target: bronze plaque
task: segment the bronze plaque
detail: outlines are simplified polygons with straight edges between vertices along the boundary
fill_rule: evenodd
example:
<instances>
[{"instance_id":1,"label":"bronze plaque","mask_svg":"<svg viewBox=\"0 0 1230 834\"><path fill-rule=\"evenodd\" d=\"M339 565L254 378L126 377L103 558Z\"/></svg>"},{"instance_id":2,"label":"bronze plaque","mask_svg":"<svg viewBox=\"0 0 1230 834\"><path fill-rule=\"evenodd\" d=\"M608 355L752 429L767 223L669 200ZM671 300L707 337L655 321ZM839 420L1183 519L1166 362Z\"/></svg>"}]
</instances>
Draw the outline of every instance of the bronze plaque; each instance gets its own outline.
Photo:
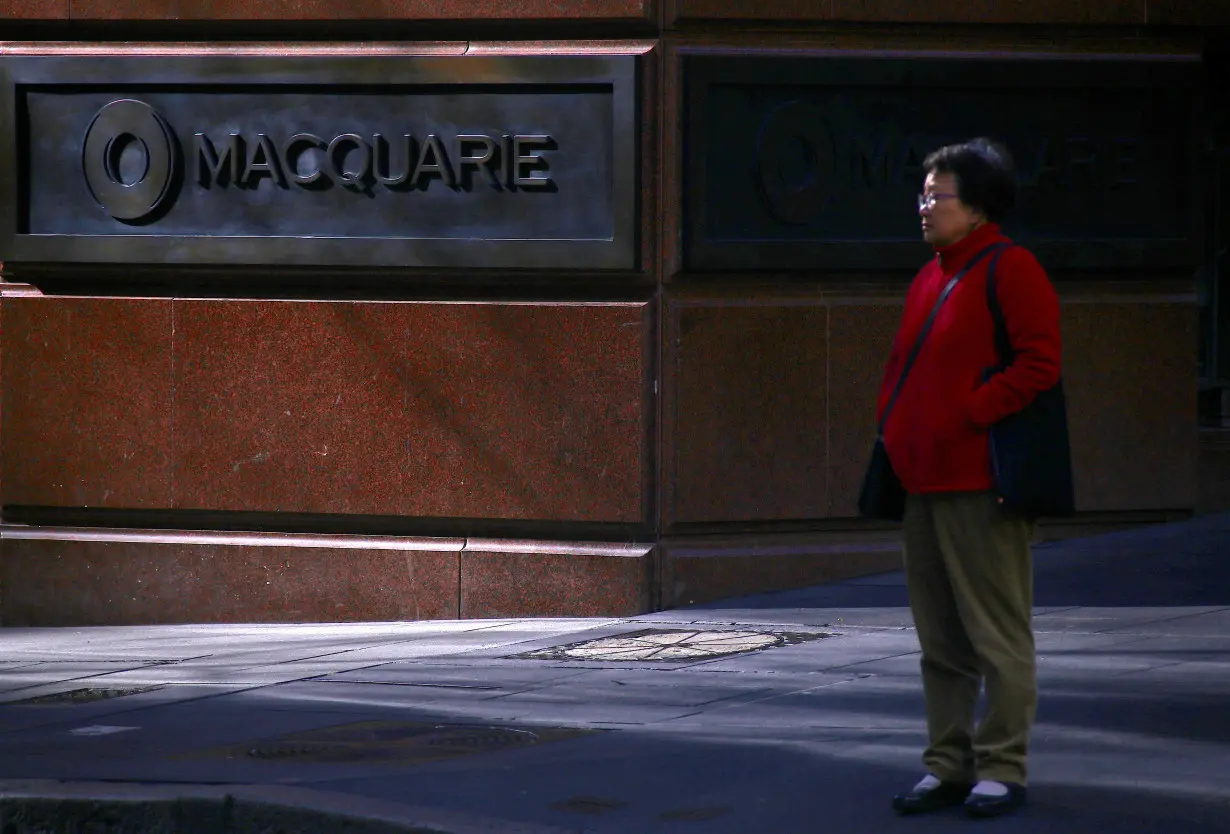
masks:
<instances>
[{"instance_id":1,"label":"bronze plaque","mask_svg":"<svg viewBox=\"0 0 1230 834\"><path fill-rule=\"evenodd\" d=\"M24 263L241 264L457 268L630 269L636 268L637 138L635 56L522 57L245 57L145 58L13 57L0 62L5 124L0 150L5 170L21 172L0 197L0 252L5 260Z\"/></svg>"},{"instance_id":2,"label":"bronze plaque","mask_svg":"<svg viewBox=\"0 0 1230 834\"><path fill-rule=\"evenodd\" d=\"M826 56L757 57L697 56L686 58L686 265L693 270L913 269L929 255L920 235L915 199L924 178L922 159L941 145L986 135L1005 143L1017 160L1020 177L1017 211L1005 225L1007 233L1031 247L1049 267L1091 270L1179 268L1198 263L1201 239L1197 141L1200 65L1190 60L881 58Z\"/></svg>"}]
</instances>

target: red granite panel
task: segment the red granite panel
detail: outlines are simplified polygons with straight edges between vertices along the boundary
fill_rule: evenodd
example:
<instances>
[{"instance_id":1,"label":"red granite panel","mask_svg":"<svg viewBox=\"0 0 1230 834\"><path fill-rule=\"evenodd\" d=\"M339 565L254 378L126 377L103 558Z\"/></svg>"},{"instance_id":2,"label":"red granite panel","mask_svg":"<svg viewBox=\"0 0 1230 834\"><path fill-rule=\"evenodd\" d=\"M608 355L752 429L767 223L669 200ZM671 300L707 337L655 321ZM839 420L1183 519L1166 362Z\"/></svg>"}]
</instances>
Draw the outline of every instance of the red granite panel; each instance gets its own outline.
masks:
<instances>
[{"instance_id":1,"label":"red granite panel","mask_svg":"<svg viewBox=\"0 0 1230 834\"><path fill-rule=\"evenodd\" d=\"M414 551L386 555L384 559L388 564L393 564L393 556L400 555L409 574L408 583L410 589L407 595L399 600L394 596L390 602L399 602L404 612L398 619L458 619L460 615L460 550L450 551Z\"/></svg>"},{"instance_id":2,"label":"red granite panel","mask_svg":"<svg viewBox=\"0 0 1230 834\"><path fill-rule=\"evenodd\" d=\"M769 537L730 537L724 540L696 541L677 541L663 546L664 573L663 608L697 604L734 596L795 588L900 569L902 556L895 536L868 534L859 538L849 537L844 541L813 535Z\"/></svg>"},{"instance_id":3,"label":"red granite panel","mask_svg":"<svg viewBox=\"0 0 1230 834\"><path fill-rule=\"evenodd\" d=\"M875 434L875 416L877 396L888 354L902 314L902 296L860 299L834 299L830 314L829 345L829 515L836 517L857 517L857 499Z\"/></svg>"},{"instance_id":4,"label":"red granite panel","mask_svg":"<svg viewBox=\"0 0 1230 834\"><path fill-rule=\"evenodd\" d=\"M1143 6L1141 0L1129 2L1112 2L1108 0L932 0L928 2L913 0L832 0L832 16L834 20L867 22L1037 24L1143 23Z\"/></svg>"},{"instance_id":5,"label":"red granite panel","mask_svg":"<svg viewBox=\"0 0 1230 834\"><path fill-rule=\"evenodd\" d=\"M414 441L406 411L408 381L405 368L406 308L390 304L198 300L175 302L175 500L176 508L297 512L391 514L398 511L408 483L403 478L408 444Z\"/></svg>"},{"instance_id":6,"label":"red granite panel","mask_svg":"<svg viewBox=\"0 0 1230 834\"><path fill-rule=\"evenodd\" d=\"M482 618L567 616L572 617L628 616L650 611L651 578L653 574L653 550L647 546L640 548L593 545L571 548L546 542L526 543L518 547L497 549L497 544L471 541L461 555L461 618Z\"/></svg>"},{"instance_id":7,"label":"red granite panel","mask_svg":"<svg viewBox=\"0 0 1230 834\"><path fill-rule=\"evenodd\" d=\"M1063 319L1065 389L1067 393L1077 505L1081 511L1189 508L1195 506L1197 475L1197 307L1192 303L1167 303L1165 299L1118 302L1113 297L1064 304Z\"/></svg>"},{"instance_id":8,"label":"red granite panel","mask_svg":"<svg viewBox=\"0 0 1230 834\"><path fill-rule=\"evenodd\" d=\"M12 297L2 300L3 330L6 340L3 370L3 483L5 504L87 507L134 508L169 507L171 500L171 302L158 300Z\"/></svg>"},{"instance_id":9,"label":"red granite panel","mask_svg":"<svg viewBox=\"0 0 1230 834\"><path fill-rule=\"evenodd\" d=\"M234 622L318 622L456 619L457 602L459 542L453 551L412 551L244 546L174 543L4 539L0 559L0 583L5 589L3 620L4 626L65 626Z\"/></svg>"},{"instance_id":10,"label":"red granite panel","mask_svg":"<svg viewBox=\"0 0 1230 834\"><path fill-rule=\"evenodd\" d=\"M768 298L754 303L734 298L724 300L671 302L671 333L665 341L664 369L667 386L665 432L666 523L752 521L819 518L827 515L827 310L818 299L785 300Z\"/></svg>"},{"instance_id":11,"label":"red granite panel","mask_svg":"<svg viewBox=\"0 0 1230 834\"><path fill-rule=\"evenodd\" d=\"M0 0L0 19L41 20L66 20L69 15L69 0Z\"/></svg>"},{"instance_id":12,"label":"red granite panel","mask_svg":"<svg viewBox=\"0 0 1230 834\"><path fill-rule=\"evenodd\" d=\"M647 513L642 497L647 438L644 390L650 307L644 304L565 304L216 302L176 303L177 506L187 508L634 522Z\"/></svg>"},{"instance_id":13,"label":"red granite panel","mask_svg":"<svg viewBox=\"0 0 1230 834\"><path fill-rule=\"evenodd\" d=\"M411 21L492 19L531 20L585 19L590 20L649 20L655 15L652 0L594 0L584 3L562 3L555 0L405 0L68 0L71 18L88 20L404 20Z\"/></svg>"},{"instance_id":14,"label":"red granite panel","mask_svg":"<svg viewBox=\"0 0 1230 834\"><path fill-rule=\"evenodd\" d=\"M710 20L743 19L793 21L797 22L826 20L831 19L833 0L674 0L667 8L667 26L678 20Z\"/></svg>"},{"instance_id":15,"label":"red granite panel","mask_svg":"<svg viewBox=\"0 0 1230 834\"><path fill-rule=\"evenodd\" d=\"M399 511L408 515L636 522L647 516L647 500L642 496L647 441L645 345L652 336L649 304L632 304L423 304L406 307L411 335L406 375L409 462Z\"/></svg>"},{"instance_id":16,"label":"red granite panel","mask_svg":"<svg viewBox=\"0 0 1230 834\"><path fill-rule=\"evenodd\" d=\"M1230 5L1222 0L1146 0L1147 10L1147 22L1151 25L1196 26L1230 25Z\"/></svg>"}]
</instances>

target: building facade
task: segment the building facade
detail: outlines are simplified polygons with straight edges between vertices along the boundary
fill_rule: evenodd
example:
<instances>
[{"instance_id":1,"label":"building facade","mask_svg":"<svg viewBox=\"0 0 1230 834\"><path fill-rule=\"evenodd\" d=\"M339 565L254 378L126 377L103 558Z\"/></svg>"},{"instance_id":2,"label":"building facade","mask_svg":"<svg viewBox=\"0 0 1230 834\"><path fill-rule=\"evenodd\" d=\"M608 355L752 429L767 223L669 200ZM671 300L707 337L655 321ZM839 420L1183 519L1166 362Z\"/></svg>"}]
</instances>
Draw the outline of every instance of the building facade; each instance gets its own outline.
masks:
<instances>
[{"instance_id":1,"label":"building facade","mask_svg":"<svg viewBox=\"0 0 1230 834\"><path fill-rule=\"evenodd\" d=\"M0 230L0 623L25 625L623 615L890 569L900 563L896 530L856 518L856 494L872 439L875 393L909 280L928 256L914 210L925 153L947 142L987 134L1007 143L1021 168L1021 209L1006 230L1038 254L1060 292L1079 517L1048 530L1049 536L1173 518L1225 505L1230 413L1230 285L1227 281L1227 9L1193 0L1002 2L603 0L588 3L256 2L1 0Z\"/></svg>"}]
</instances>

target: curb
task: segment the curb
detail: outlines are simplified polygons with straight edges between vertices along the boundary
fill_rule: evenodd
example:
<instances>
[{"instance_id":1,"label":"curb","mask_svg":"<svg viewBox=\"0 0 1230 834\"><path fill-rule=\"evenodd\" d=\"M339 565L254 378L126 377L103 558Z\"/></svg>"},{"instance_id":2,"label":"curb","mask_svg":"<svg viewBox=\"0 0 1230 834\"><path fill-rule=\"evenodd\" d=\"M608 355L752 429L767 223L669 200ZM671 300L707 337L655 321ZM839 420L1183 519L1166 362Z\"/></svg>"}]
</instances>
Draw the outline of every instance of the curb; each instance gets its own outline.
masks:
<instances>
[{"instance_id":1,"label":"curb","mask_svg":"<svg viewBox=\"0 0 1230 834\"><path fill-rule=\"evenodd\" d=\"M50 834L56 832L171 834L247 834L285 832L300 834L563 834L576 834L577 830L521 823L458 811L397 804L343 793L270 785L157 784L113 782L68 782L52 780L0 780L0 830L7 834Z\"/></svg>"}]
</instances>

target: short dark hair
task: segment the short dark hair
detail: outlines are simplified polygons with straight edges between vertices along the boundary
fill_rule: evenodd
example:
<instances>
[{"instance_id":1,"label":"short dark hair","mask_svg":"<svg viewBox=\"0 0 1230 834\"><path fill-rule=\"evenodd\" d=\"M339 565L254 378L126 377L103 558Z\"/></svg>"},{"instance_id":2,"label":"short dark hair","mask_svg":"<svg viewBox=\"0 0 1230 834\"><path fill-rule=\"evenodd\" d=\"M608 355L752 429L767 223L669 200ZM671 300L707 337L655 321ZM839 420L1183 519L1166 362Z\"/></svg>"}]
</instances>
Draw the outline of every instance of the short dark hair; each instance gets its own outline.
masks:
<instances>
[{"instance_id":1,"label":"short dark hair","mask_svg":"<svg viewBox=\"0 0 1230 834\"><path fill-rule=\"evenodd\" d=\"M925 158L924 167L928 173L951 173L955 179L959 198L967 205L982 212L991 222L999 222L1015 205L1017 185L1016 169L1011 154L1003 145L986 138L978 138L969 141L940 148Z\"/></svg>"}]
</instances>

